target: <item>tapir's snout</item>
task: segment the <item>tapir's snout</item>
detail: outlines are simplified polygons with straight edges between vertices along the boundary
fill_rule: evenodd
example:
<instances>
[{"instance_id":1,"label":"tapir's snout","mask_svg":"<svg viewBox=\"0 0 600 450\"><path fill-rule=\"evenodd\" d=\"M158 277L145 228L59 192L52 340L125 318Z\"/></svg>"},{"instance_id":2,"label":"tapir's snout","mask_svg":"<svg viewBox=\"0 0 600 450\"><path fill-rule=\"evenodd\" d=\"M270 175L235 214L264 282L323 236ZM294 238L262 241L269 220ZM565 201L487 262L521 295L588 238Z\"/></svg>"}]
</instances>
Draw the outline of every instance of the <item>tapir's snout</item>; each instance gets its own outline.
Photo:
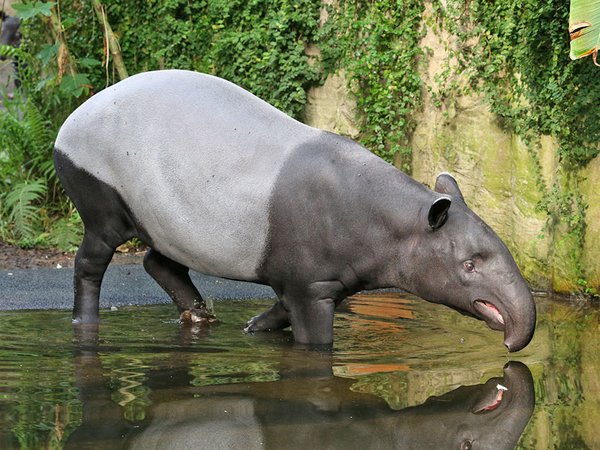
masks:
<instances>
[{"instance_id":1,"label":"tapir's snout","mask_svg":"<svg viewBox=\"0 0 600 450\"><path fill-rule=\"evenodd\" d=\"M523 280L523 283L509 299L495 300L488 300L478 299L473 303L473 307L478 316L487 323L490 328L504 331L504 344L510 352L515 352L520 350L529 344L534 334L536 322L536 309L532 294Z\"/></svg>"},{"instance_id":2,"label":"tapir's snout","mask_svg":"<svg viewBox=\"0 0 600 450\"><path fill-rule=\"evenodd\" d=\"M504 335L504 344L510 352L515 352L520 350L527 346L533 337L536 324L536 306L531 292L524 280L517 292L508 303L509 310Z\"/></svg>"}]
</instances>

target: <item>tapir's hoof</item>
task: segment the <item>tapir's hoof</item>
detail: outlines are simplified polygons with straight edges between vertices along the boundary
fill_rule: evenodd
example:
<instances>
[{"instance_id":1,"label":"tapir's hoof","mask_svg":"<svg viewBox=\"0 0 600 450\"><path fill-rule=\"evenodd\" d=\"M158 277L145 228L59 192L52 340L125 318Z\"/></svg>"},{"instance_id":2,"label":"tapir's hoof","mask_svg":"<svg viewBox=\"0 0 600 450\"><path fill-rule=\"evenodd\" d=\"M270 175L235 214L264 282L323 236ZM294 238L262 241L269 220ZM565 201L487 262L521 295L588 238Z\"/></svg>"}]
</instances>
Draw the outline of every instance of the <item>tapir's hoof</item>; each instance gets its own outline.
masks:
<instances>
[{"instance_id":1,"label":"tapir's hoof","mask_svg":"<svg viewBox=\"0 0 600 450\"><path fill-rule=\"evenodd\" d=\"M248 333L264 331L271 331L283 329L289 326L290 324L287 317L279 317L270 310L266 312L259 315L253 317L246 323L246 327L244 328L244 332Z\"/></svg>"},{"instance_id":2,"label":"tapir's hoof","mask_svg":"<svg viewBox=\"0 0 600 450\"><path fill-rule=\"evenodd\" d=\"M189 324L193 325L198 324L207 324L215 322L217 320L215 315L211 313L204 309L194 309L188 310L182 312L180 316L180 324Z\"/></svg>"},{"instance_id":3,"label":"tapir's hoof","mask_svg":"<svg viewBox=\"0 0 600 450\"><path fill-rule=\"evenodd\" d=\"M250 333L258 331L265 331L265 329L260 327L258 323L258 318L259 320L260 315L252 317L250 320L247 321L246 326L243 331L245 332L243 333Z\"/></svg>"}]
</instances>

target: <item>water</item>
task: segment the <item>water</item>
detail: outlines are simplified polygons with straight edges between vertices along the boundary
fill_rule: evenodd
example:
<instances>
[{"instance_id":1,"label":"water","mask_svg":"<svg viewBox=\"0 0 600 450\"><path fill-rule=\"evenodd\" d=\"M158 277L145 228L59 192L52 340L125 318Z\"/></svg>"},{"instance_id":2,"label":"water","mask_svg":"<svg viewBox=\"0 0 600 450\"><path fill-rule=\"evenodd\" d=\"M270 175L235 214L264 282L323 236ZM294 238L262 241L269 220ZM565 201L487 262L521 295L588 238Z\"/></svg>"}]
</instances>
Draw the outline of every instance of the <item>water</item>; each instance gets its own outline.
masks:
<instances>
[{"instance_id":1,"label":"water","mask_svg":"<svg viewBox=\"0 0 600 450\"><path fill-rule=\"evenodd\" d=\"M244 335L241 330L246 319L266 309L272 301L225 301L215 303L220 322L209 329L182 329L176 322L173 306L150 306L103 312L100 333L90 330L74 335L67 311L0 312L0 449L74 448L79 449L157 448L213 449L240 448L302 449L445 448L599 449L600 389L600 314L597 308L537 298L539 314L535 338L524 351L509 355L503 347L501 333L489 330L484 324L442 307L399 294L376 294L353 297L336 313L334 350L311 351L293 344L290 331Z\"/></svg>"}]
</instances>

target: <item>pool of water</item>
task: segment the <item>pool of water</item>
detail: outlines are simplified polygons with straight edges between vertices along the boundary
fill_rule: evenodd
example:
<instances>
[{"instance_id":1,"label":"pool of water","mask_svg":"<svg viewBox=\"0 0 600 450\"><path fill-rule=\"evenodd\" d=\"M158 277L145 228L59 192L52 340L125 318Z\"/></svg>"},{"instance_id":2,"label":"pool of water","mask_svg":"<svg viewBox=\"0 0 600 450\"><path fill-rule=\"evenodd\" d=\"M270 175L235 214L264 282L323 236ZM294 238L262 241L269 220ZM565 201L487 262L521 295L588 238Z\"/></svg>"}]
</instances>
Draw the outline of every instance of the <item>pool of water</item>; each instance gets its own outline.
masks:
<instances>
[{"instance_id":1,"label":"pool of water","mask_svg":"<svg viewBox=\"0 0 600 450\"><path fill-rule=\"evenodd\" d=\"M430 304L405 295L388 293L355 296L340 307L335 320L335 343L331 351L309 349L294 345L290 331L244 335L241 330L247 319L267 308L273 301L221 301L215 305L220 322L207 329L182 328L175 320L174 306L131 307L103 312L100 330L73 331L68 311L0 311L0 449L87 448L99 449L148 448L216 449L291 448L348 449L356 448L475 449L599 449L600 435L596 430L600 419L600 317L598 308L538 297L538 324L534 341L523 351L509 355L503 347L501 333L489 330L484 324L437 305Z\"/></svg>"}]
</instances>

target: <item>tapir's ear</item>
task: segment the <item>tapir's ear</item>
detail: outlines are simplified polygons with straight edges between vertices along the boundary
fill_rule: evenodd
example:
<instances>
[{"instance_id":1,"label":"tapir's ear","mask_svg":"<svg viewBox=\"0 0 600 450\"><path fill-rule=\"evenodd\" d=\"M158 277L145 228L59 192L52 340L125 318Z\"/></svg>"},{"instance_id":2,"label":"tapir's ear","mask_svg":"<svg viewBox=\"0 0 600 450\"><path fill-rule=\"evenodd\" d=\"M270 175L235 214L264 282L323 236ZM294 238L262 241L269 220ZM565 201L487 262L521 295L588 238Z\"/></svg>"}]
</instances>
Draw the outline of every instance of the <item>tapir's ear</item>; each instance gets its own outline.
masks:
<instances>
[{"instance_id":1,"label":"tapir's ear","mask_svg":"<svg viewBox=\"0 0 600 450\"><path fill-rule=\"evenodd\" d=\"M455 178L450 174L445 172L438 174L436 181L434 190L439 193L446 194L456 197L464 202L464 198Z\"/></svg>"},{"instance_id":2,"label":"tapir's ear","mask_svg":"<svg viewBox=\"0 0 600 450\"><path fill-rule=\"evenodd\" d=\"M447 214L449 209L451 205L451 200L447 197L440 197L435 200L432 204L429 211L428 215L428 219L430 227L434 231L438 229L443 226L447 219Z\"/></svg>"}]
</instances>

